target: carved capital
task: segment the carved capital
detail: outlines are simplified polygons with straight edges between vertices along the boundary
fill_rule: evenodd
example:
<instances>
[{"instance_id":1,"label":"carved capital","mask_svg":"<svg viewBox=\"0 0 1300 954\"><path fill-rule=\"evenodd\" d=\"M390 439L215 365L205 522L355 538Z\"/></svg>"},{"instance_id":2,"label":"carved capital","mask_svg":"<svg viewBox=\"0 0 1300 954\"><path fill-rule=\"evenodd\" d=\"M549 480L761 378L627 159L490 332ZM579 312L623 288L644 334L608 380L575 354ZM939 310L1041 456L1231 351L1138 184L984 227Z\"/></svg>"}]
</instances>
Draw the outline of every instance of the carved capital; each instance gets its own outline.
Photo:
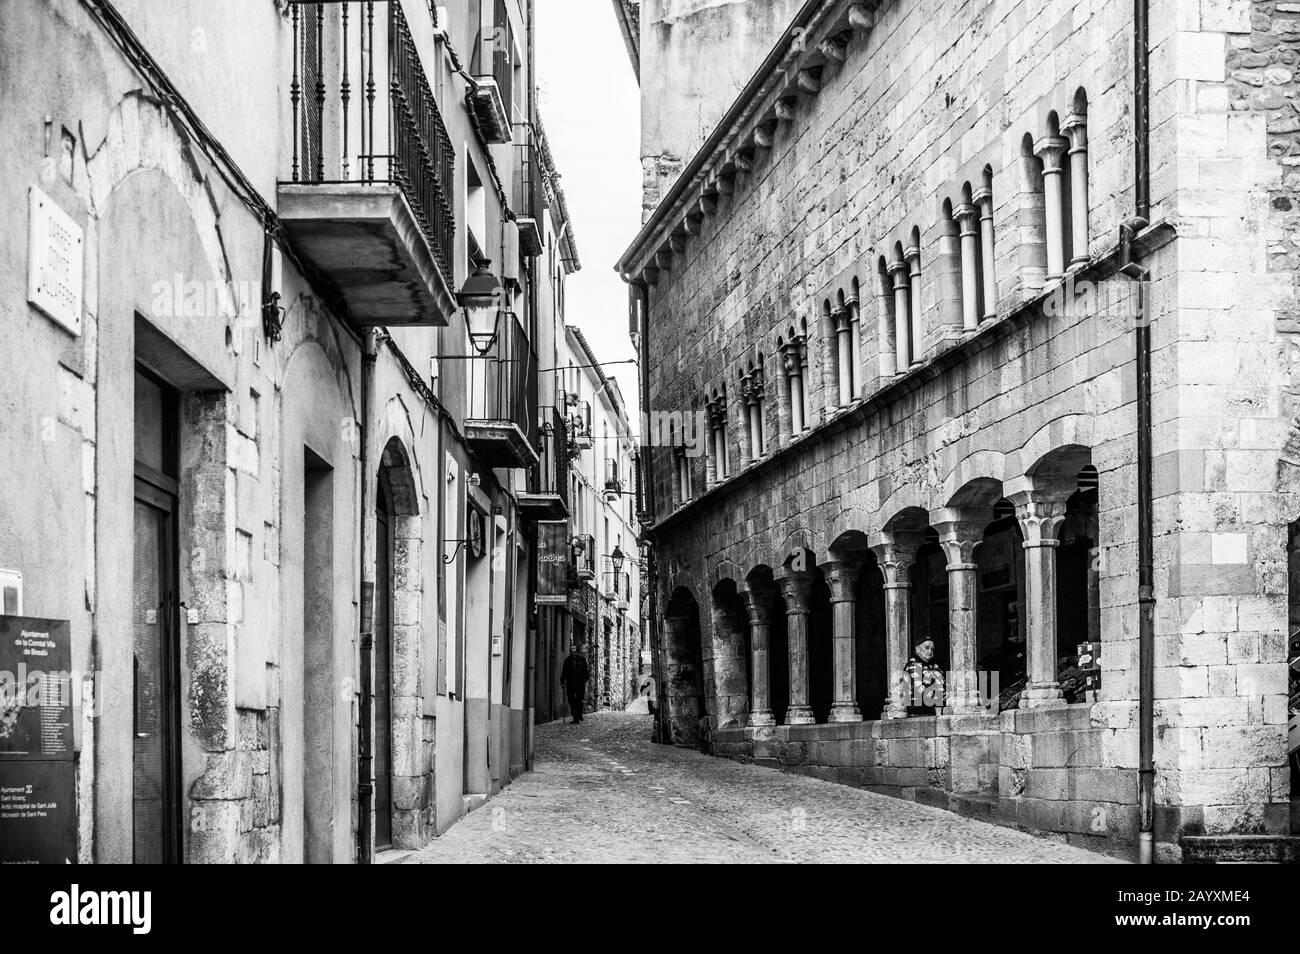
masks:
<instances>
[{"instance_id":1,"label":"carved capital","mask_svg":"<svg viewBox=\"0 0 1300 954\"><path fill-rule=\"evenodd\" d=\"M895 587L906 586L910 584L909 572L915 560L916 553L925 540L923 534L915 531L884 531L880 536L880 541L869 547L875 555L883 576L886 587Z\"/></svg>"},{"instance_id":2,"label":"carved capital","mask_svg":"<svg viewBox=\"0 0 1300 954\"><path fill-rule=\"evenodd\" d=\"M810 602L813 580L812 574L805 571L783 570L775 578L786 603L787 615L807 615L810 611Z\"/></svg>"},{"instance_id":3,"label":"carved capital","mask_svg":"<svg viewBox=\"0 0 1300 954\"><path fill-rule=\"evenodd\" d=\"M993 520L993 508L980 507L945 508L931 513L931 526L938 532L940 545L944 551L949 569L969 567L974 564L974 548L983 540L985 527Z\"/></svg>"},{"instance_id":4,"label":"carved capital","mask_svg":"<svg viewBox=\"0 0 1300 954\"><path fill-rule=\"evenodd\" d=\"M974 203L964 203L953 209L953 218L959 225L962 237L977 235L980 210Z\"/></svg>"},{"instance_id":5,"label":"carved capital","mask_svg":"<svg viewBox=\"0 0 1300 954\"><path fill-rule=\"evenodd\" d=\"M1061 136L1046 136L1041 138L1034 143L1034 154L1039 157L1043 164L1044 175L1059 173L1061 169L1061 160L1069 145L1069 141Z\"/></svg>"},{"instance_id":6,"label":"carved capital","mask_svg":"<svg viewBox=\"0 0 1300 954\"><path fill-rule=\"evenodd\" d=\"M775 594L774 590L770 586L759 584L746 584L739 589L748 617L751 626L758 626L770 623Z\"/></svg>"},{"instance_id":7,"label":"carved capital","mask_svg":"<svg viewBox=\"0 0 1300 954\"><path fill-rule=\"evenodd\" d=\"M1087 138L1086 115L1082 113L1070 113L1061 125L1061 133L1068 138L1070 154L1087 150Z\"/></svg>"},{"instance_id":8,"label":"carved capital","mask_svg":"<svg viewBox=\"0 0 1300 954\"><path fill-rule=\"evenodd\" d=\"M1065 518L1067 500L1075 488L1062 484L1053 486L1038 486L1013 493L1008 498L1015 507L1016 517L1022 532L1025 547L1048 546L1058 546L1057 534Z\"/></svg>"},{"instance_id":9,"label":"carved capital","mask_svg":"<svg viewBox=\"0 0 1300 954\"><path fill-rule=\"evenodd\" d=\"M822 565L823 574L830 591L830 599L832 603L843 602L851 602L856 600L856 586L861 574L861 563L836 561Z\"/></svg>"}]
</instances>

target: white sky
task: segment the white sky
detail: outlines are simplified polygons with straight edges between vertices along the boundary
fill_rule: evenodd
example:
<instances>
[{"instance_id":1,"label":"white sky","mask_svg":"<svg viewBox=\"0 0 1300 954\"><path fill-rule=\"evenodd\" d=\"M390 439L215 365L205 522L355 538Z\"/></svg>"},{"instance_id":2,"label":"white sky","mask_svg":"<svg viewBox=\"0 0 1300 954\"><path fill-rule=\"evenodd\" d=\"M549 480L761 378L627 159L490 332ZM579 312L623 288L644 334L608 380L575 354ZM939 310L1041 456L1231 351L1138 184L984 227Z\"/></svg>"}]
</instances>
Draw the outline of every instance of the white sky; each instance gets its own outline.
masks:
<instances>
[{"instance_id":1,"label":"white sky","mask_svg":"<svg viewBox=\"0 0 1300 954\"><path fill-rule=\"evenodd\" d=\"M610 0L536 0L536 46L539 106L570 211L582 269L567 280L566 322L580 327L600 362L634 357L627 331L627 288L613 267L640 227L641 192L639 91ZM606 373L615 377L626 402L634 431L639 425L635 365L607 366Z\"/></svg>"}]
</instances>

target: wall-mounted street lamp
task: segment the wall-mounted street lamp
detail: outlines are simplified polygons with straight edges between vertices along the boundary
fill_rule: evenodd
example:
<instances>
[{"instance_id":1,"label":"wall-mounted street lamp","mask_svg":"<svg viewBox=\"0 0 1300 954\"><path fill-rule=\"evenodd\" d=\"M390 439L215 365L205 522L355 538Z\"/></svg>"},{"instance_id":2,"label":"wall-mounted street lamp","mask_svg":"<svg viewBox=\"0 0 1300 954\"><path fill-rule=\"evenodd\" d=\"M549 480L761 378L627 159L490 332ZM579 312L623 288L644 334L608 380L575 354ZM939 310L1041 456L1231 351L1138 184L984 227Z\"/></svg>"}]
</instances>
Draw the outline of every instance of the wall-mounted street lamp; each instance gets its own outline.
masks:
<instances>
[{"instance_id":1,"label":"wall-mounted street lamp","mask_svg":"<svg viewBox=\"0 0 1300 954\"><path fill-rule=\"evenodd\" d=\"M617 544L611 554L611 561L615 574L621 573L625 560L625 555L621 549Z\"/></svg>"},{"instance_id":2,"label":"wall-mounted street lamp","mask_svg":"<svg viewBox=\"0 0 1300 954\"><path fill-rule=\"evenodd\" d=\"M458 304L463 308L470 343L480 356L486 356L496 342L501 313L500 309L501 287L497 279L490 270L490 260L477 267L467 279L457 297Z\"/></svg>"}]
</instances>

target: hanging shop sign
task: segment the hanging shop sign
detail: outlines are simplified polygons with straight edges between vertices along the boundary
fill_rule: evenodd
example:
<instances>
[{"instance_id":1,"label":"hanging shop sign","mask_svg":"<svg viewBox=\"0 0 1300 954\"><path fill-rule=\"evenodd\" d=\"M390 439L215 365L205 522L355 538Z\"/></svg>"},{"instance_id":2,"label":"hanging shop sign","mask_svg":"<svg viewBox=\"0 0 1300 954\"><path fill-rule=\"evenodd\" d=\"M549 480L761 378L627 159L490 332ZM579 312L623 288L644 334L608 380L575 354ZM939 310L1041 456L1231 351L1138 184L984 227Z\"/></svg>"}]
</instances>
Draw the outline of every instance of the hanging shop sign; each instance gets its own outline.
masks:
<instances>
[{"instance_id":1,"label":"hanging shop sign","mask_svg":"<svg viewBox=\"0 0 1300 954\"><path fill-rule=\"evenodd\" d=\"M569 548L568 521L538 521L537 526L537 577L536 600L539 605L567 605L568 598Z\"/></svg>"}]
</instances>

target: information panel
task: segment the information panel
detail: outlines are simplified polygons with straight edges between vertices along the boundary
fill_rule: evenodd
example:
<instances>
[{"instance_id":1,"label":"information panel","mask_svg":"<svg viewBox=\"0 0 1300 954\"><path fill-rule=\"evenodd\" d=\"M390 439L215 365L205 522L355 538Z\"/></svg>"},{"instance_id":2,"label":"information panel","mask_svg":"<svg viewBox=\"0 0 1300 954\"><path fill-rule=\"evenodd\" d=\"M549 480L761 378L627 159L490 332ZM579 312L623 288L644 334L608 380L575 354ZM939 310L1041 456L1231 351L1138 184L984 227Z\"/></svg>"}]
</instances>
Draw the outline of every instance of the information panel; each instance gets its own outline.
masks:
<instances>
[{"instance_id":1,"label":"information panel","mask_svg":"<svg viewBox=\"0 0 1300 954\"><path fill-rule=\"evenodd\" d=\"M74 693L81 690L71 671L70 625L68 621L0 615L0 864L65 863L77 860L77 817L73 727Z\"/></svg>"}]
</instances>

